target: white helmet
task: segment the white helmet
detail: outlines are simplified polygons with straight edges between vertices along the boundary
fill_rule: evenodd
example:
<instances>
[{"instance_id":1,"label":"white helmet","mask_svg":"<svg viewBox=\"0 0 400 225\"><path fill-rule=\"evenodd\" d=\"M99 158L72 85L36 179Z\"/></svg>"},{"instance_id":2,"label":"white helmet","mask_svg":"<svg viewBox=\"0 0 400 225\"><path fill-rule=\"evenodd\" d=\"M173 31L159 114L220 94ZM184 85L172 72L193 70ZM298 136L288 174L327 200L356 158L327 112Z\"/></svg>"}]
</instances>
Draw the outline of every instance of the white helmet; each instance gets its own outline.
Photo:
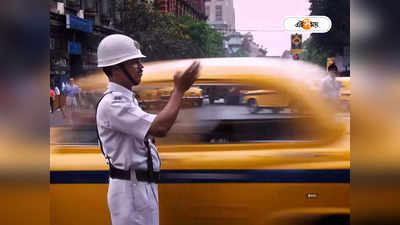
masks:
<instances>
[{"instance_id":1,"label":"white helmet","mask_svg":"<svg viewBox=\"0 0 400 225\"><path fill-rule=\"evenodd\" d=\"M133 59L146 57L141 52L139 49L139 44L131 38L125 35L118 34L114 34L106 37L101 41L98 47L97 51L98 67L105 67L115 65Z\"/></svg>"}]
</instances>

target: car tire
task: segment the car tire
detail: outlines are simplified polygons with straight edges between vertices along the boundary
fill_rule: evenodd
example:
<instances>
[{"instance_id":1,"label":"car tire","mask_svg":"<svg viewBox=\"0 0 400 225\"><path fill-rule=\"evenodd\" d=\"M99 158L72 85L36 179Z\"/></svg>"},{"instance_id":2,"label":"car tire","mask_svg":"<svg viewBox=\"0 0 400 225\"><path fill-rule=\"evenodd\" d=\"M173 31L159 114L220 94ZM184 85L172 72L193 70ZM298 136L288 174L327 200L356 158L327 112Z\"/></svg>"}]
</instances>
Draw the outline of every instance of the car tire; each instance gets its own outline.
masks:
<instances>
[{"instance_id":1,"label":"car tire","mask_svg":"<svg viewBox=\"0 0 400 225\"><path fill-rule=\"evenodd\" d=\"M256 99L249 99L248 102L248 106L249 112L253 114L258 112L260 109L257 104L257 103Z\"/></svg>"},{"instance_id":2,"label":"car tire","mask_svg":"<svg viewBox=\"0 0 400 225\"><path fill-rule=\"evenodd\" d=\"M209 102L210 104L214 104L214 98L213 97L209 97Z\"/></svg>"}]
</instances>

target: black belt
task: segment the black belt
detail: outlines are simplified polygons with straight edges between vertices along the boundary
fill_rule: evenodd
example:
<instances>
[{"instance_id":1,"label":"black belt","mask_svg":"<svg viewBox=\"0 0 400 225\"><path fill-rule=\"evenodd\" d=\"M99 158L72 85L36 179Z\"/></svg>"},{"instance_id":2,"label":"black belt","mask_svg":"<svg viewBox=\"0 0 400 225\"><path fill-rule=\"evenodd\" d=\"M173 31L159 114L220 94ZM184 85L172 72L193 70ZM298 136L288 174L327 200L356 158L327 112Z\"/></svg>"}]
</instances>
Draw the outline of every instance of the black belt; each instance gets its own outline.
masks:
<instances>
[{"instance_id":1,"label":"black belt","mask_svg":"<svg viewBox=\"0 0 400 225\"><path fill-rule=\"evenodd\" d=\"M153 172L141 170L135 170L136 177L138 181L141 181L153 183L159 183L160 179L160 174L159 172L151 171Z\"/></svg>"},{"instance_id":2,"label":"black belt","mask_svg":"<svg viewBox=\"0 0 400 225\"><path fill-rule=\"evenodd\" d=\"M139 181L153 183L158 183L160 180L160 172L141 170L135 170L136 178ZM130 170L124 170L113 167L115 166L110 166L110 170L109 174L111 178L113 178L125 180L129 180L131 179L131 175Z\"/></svg>"}]
</instances>

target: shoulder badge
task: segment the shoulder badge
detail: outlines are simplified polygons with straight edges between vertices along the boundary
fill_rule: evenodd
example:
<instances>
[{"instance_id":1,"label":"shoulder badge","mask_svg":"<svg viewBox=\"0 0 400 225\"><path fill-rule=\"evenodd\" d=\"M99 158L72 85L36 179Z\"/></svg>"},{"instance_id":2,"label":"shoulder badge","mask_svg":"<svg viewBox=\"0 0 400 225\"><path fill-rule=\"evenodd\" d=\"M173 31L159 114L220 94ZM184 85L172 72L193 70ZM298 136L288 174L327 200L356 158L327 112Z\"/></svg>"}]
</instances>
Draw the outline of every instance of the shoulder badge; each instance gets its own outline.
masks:
<instances>
[{"instance_id":1,"label":"shoulder badge","mask_svg":"<svg viewBox=\"0 0 400 225\"><path fill-rule=\"evenodd\" d=\"M118 92L113 92L113 100L122 100L122 94Z\"/></svg>"}]
</instances>

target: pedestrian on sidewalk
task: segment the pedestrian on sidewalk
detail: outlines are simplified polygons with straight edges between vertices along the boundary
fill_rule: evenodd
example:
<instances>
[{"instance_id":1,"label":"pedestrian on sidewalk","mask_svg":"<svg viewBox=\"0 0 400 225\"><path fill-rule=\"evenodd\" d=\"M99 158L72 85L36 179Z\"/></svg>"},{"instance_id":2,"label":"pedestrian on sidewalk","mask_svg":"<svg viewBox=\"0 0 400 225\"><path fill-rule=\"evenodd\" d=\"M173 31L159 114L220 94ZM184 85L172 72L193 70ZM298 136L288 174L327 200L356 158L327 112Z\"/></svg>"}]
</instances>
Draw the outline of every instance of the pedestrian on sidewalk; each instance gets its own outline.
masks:
<instances>
[{"instance_id":1,"label":"pedestrian on sidewalk","mask_svg":"<svg viewBox=\"0 0 400 225\"><path fill-rule=\"evenodd\" d=\"M64 101L62 101L62 96L60 90L56 84L54 87L54 91L56 95L55 100L56 104L57 102L55 109L57 111L61 111L64 119L66 118L66 116L63 107L64 109Z\"/></svg>"},{"instance_id":2,"label":"pedestrian on sidewalk","mask_svg":"<svg viewBox=\"0 0 400 225\"><path fill-rule=\"evenodd\" d=\"M73 113L77 110L78 106L77 99L77 95L79 94L81 90L75 83L74 77L73 79L72 77L69 79L69 83L64 86L63 92L66 97L66 102L65 113L67 118L69 122L72 122L72 117Z\"/></svg>"},{"instance_id":3,"label":"pedestrian on sidewalk","mask_svg":"<svg viewBox=\"0 0 400 225\"><path fill-rule=\"evenodd\" d=\"M51 87L50 90L50 112L53 113L54 111L54 106L55 96L56 96L55 92Z\"/></svg>"}]
</instances>

